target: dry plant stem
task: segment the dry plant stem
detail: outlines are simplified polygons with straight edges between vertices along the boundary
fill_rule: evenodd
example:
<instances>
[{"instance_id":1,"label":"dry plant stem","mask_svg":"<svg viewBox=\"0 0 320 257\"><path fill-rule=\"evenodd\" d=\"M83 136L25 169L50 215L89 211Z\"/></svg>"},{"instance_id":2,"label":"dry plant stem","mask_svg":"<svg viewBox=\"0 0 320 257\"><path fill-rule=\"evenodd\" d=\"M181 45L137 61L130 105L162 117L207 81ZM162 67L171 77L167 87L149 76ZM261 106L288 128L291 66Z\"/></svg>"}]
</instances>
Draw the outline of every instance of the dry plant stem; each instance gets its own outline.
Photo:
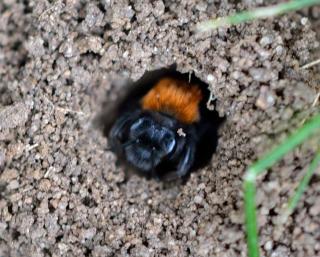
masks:
<instances>
[{"instance_id":1,"label":"dry plant stem","mask_svg":"<svg viewBox=\"0 0 320 257\"><path fill-rule=\"evenodd\" d=\"M244 197L245 209L247 241L248 253L249 257L258 257L259 255L258 230L256 212L255 196L256 194L256 180L257 176L273 165L278 161L286 154L291 151L297 146L303 142L314 133L320 130L320 113L306 123L294 133L290 136L282 143L251 166L247 171L244 178Z\"/></svg>"},{"instance_id":2,"label":"dry plant stem","mask_svg":"<svg viewBox=\"0 0 320 257\"><path fill-rule=\"evenodd\" d=\"M316 60L311 62L301 67L300 69L307 69L318 64L320 64L320 59L318 59Z\"/></svg>"}]
</instances>

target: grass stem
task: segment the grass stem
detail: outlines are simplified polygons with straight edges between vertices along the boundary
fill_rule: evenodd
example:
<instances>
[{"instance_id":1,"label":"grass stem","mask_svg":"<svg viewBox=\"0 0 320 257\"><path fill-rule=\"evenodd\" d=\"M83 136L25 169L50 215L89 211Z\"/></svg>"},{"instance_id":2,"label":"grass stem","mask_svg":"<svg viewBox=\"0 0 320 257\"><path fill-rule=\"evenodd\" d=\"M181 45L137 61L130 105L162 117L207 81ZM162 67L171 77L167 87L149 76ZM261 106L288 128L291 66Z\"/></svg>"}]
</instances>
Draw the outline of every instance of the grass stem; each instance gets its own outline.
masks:
<instances>
[{"instance_id":1,"label":"grass stem","mask_svg":"<svg viewBox=\"0 0 320 257\"><path fill-rule=\"evenodd\" d=\"M257 9L250 11L245 11L232 15L215 19L202 22L197 24L196 30L200 32L211 30L220 27L228 26L237 24L248 21L257 19L270 17L301 9L313 5L320 4L320 0L294 0L279 4L273 6L257 8Z\"/></svg>"},{"instance_id":2,"label":"grass stem","mask_svg":"<svg viewBox=\"0 0 320 257\"><path fill-rule=\"evenodd\" d=\"M244 193L245 215L246 219L245 221L247 237L248 257L259 257L258 229L256 213L256 200L255 196L256 186L256 177L283 157L286 154L303 142L314 133L320 130L320 113L312 118L282 143L276 147L270 152L256 162L248 169L244 178ZM302 187L302 192L305 188L310 179L309 176L311 176L314 171L314 167L318 162L318 154L313 162L312 161L311 167L308 171L307 176L304 180L299 188ZM298 197L295 196L290 208L294 208L302 193L300 191L297 193Z\"/></svg>"},{"instance_id":3,"label":"grass stem","mask_svg":"<svg viewBox=\"0 0 320 257\"><path fill-rule=\"evenodd\" d=\"M303 178L300 182L295 193L290 199L288 203L286 212L287 212L289 217L296 207L306 188L312 176L316 170L320 163L320 150L319 150L316 155L314 159L312 161L307 171L307 172Z\"/></svg>"},{"instance_id":4,"label":"grass stem","mask_svg":"<svg viewBox=\"0 0 320 257\"><path fill-rule=\"evenodd\" d=\"M273 165L279 160L287 153L294 149L298 145L300 144L316 131L320 129L320 114L318 114L312 118L294 133L290 136L282 143L276 147L270 152L253 164L249 170L256 175L260 174L265 170Z\"/></svg>"}]
</instances>

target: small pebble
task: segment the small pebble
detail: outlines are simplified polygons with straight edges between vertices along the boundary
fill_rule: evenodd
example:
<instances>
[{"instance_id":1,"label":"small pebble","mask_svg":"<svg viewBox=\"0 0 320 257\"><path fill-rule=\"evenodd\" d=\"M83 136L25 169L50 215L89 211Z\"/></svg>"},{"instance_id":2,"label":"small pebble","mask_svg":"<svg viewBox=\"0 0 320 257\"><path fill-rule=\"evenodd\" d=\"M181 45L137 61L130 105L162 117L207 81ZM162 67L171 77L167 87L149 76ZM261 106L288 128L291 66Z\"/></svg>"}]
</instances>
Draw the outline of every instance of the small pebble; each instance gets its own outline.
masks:
<instances>
[{"instance_id":1,"label":"small pebble","mask_svg":"<svg viewBox=\"0 0 320 257\"><path fill-rule=\"evenodd\" d=\"M301 24L304 26L307 25L308 21L308 18L307 17L303 17L301 20Z\"/></svg>"},{"instance_id":2,"label":"small pebble","mask_svg":"<svg viewBox=\"0 0 320 257\"><path fill-rule=\"evenodd\" d=\"M268 109L269 108L275 104L275 95L268 87L264 86L260 88L260 94L257 100L256 101L256 106L264 110Z\"/></svg>"},{"instance_id":3,"label":"small pebble","mask_svg":"<svg viewBox=\"0 0 320 257\"><path fill-rule=\"evenodd\" d=\"M208 74L207 76L207 80L208 82L212 82L212 81L216 80L214 76L212 74Z\"/></svg>"},{"instance_id":4,"label":"small pebble","mask_svg":"<svg viewBox=\"0 0 320 257\"><path fill-rule=\"evenodd\" d=\"M273 246L273 242L271 241L267 241L264 246L264 248L267 252L268 251L272 250Z\"/></svg>"}]
</instances>

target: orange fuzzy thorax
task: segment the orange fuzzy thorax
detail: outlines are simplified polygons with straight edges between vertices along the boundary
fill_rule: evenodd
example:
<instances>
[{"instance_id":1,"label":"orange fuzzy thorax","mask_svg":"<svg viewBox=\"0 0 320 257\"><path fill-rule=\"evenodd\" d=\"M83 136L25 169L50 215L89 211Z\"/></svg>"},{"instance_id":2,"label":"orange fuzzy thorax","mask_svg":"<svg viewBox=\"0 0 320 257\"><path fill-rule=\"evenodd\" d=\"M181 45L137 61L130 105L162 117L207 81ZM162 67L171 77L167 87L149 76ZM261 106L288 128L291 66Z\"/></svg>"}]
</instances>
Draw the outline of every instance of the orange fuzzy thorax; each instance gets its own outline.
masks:
<instances>
[{"instance_id":1,"label":"orange fuzzy thorax","mask_svg":"<svg viewBox=\"0 0 320 257\"><path fill-rule=\"evenodd\" d=\"M199 104L202 98L202 94L200 88L196 85L191 85L184 81L170 78L164 78L159 81L142 99L142 109L147 110L161 112L171 115L181 122L189 124L199 120L200 116L199 111Z\"/></svg>"}]
</instances>

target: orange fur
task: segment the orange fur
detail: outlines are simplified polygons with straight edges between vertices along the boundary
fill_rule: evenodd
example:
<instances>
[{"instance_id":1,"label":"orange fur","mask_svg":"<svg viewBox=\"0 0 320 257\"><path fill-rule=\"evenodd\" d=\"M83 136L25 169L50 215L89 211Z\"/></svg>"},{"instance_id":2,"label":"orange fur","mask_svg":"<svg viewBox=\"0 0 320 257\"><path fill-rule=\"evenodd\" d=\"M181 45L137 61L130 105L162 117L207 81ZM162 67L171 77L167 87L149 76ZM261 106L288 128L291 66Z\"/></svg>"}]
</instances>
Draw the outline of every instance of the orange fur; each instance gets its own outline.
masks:
<instances>
[{"instance_id":1,"label":"orange fur","mask_svg":"<svg viewBox=\"0 0 320 257\"><path fill-rule=\"evenodd\" d=\"M185 123L192 123L199 120L199 104L202 98L202 94L201 91L197 85L191 85L184 81L170 78L164 78L159 81L142 99L142 108L145 110L149 110L163 112L169 114L173 116L178 120Z\"/></svg>"}]
</instances>

